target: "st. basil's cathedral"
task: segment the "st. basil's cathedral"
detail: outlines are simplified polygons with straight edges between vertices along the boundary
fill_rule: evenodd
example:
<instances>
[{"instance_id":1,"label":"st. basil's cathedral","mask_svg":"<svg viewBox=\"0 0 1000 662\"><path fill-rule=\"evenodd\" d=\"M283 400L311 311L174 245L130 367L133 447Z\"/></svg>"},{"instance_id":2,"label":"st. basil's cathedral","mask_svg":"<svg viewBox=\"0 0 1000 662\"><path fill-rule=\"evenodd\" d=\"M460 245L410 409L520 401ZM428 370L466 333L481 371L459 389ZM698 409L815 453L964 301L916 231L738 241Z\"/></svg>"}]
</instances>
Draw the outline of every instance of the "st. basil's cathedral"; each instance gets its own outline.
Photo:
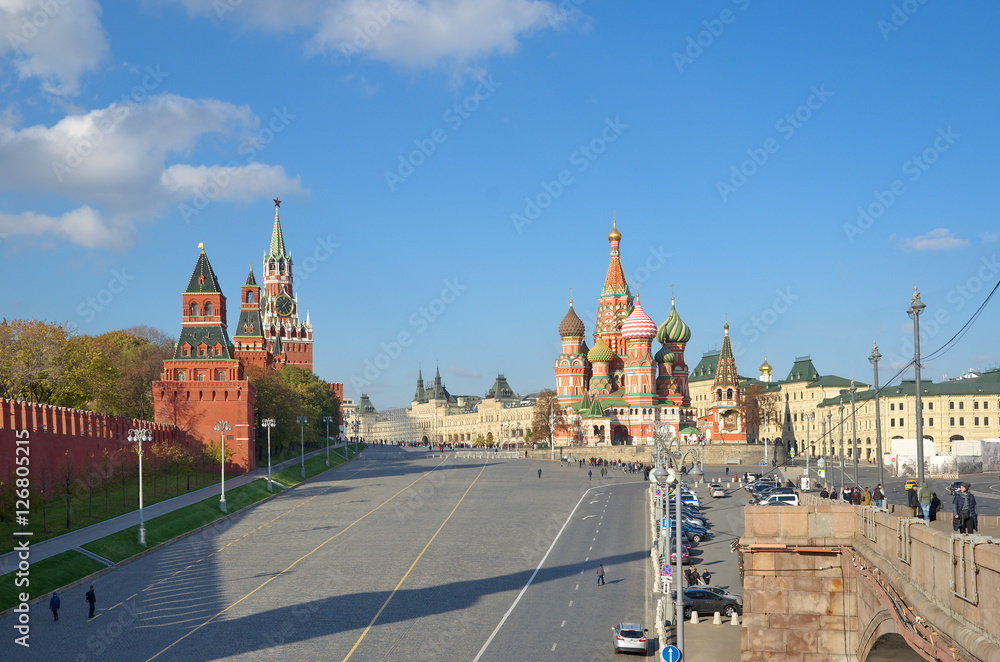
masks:
<instances>
[{"instance_id":1,"label":"st. basil's cathedral","mask_svg":"<svg viewBox=\"0 0 1000 662\"><path fill-rule=\"evenodd\" d=\"M699 419L691 402L688 385L689 370L683 354L692 332L678 314L674 297L667 318L658 327L643 309L639 299L632 296L620 260L621 234L615 222L608 238L610 245L610 262L598 304L593 347L587 347L585 325L575 311L572 302L558 329L562 344L562 352L555 361L556 401L562 410L562 423L554 426L555 443L559 445L652 444L656 427L664 426L677 438L745 442L742 395L726 324L709 414ZM660 343L660 348L652 354L653 339Z\"/></svg>"}]
</instances>

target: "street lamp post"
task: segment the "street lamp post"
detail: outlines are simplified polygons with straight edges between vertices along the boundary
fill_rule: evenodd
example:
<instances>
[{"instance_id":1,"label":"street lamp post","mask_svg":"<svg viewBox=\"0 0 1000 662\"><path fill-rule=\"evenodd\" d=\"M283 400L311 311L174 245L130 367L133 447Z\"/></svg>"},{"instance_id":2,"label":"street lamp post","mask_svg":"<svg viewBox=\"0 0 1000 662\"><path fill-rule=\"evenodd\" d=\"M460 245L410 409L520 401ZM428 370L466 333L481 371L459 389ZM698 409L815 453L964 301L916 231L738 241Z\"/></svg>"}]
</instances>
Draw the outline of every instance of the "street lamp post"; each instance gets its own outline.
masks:
<instances>
[{"instance_id":1,"label":"street lamp post","mask_svg":"<svg viewBox=\"0 0 1000 662\"><path fill-rule=\"evenodd\" d=\"M221 479L220 484L221 489L220 506L221 512L226 513L227 511L225 492L225 436L226 432L232 429L231 425L229 421L218 421L213 428L220 433L221 440L220 453Z\"/></svg>"},{"instance_id":2,"label":"street lamp post","mask_svg":"<svg viewBox=\"0 0 1000 662\"><path fill-rule=\"evenodd\" d=\"M852 441L852 452L854 463L854 479L855 487L859 486L858 463L859 446L858 443L856 423L856 403L855 396L857 388L854 380L852 378L849 391L851 396Z\"/></svg>"},{"instance_id":3,"label":"street lamp post","mask_svg":"<svg viewBox=\"0 0 1000 662\"><path fill-rule=\"evenodd\" d=\"M267 429L267 445L268 461L267 484L267 489L270 493L272 490L271 463L271 429L275 427L276 423L275 419L271 418L267 418L262 420L262 426Z\"/></svg>"},{"instance_id":4,"label":"street lamp post","mask_svg":"<svg viewBox=\"0 0 1000 662\"><path fill-rule=\"evenodd\" d=\"M139 517L140 519L137 543L146 547L146 530L144 521L143 475L142 463L143 453L143 441L148 442L152 440L152 431L145 429L130 429L127 434L128 441L132 443L138 443L139 477Z\"/></svg>"},{"instance_id":5,"label":"street lamp post","mask_svg":"<svg viewBox=\"0 0 1000 662\"><path fill-rule=\"evenodd\" d=\"M66 506L66 528L69 529L71 528L71 512L70 495L71 480L68 475L65 480Z\"/></svg>"},{"instance_id":6,"label":"street lamp post","mask_svg":"<svg viewBox=\"0 0 1000 662\"><path fill-rule=\"evenodd\" d=\"M297 416L296 422L300 423L300 438L301 460L301 476L304 480L305 476L304 453L304 426L308 421L307 417L303 416Z\"/></svg>"},{"instance_id":7,"label":"street lamp post","mask_svg":"<svg viewBox=\"0 0 1000 662\"><path fill-rule=\"evenodd\" d=\"M878 369L879 361L882 357L875 342L873 342L872 354L868 358L874 369L875 424L876 442L876 449L879 472L879 484L884 485L883 464L883 456L880 419L879 386Z\"/></svg>"},{"instance_id":8,"label":"street lamp post","mask_svg":"<svg viewBox=\"0 0 1000 662\"><path fill-rule=\"evenodd\" d=\"M329 425L334 419L330 416L325 416L321 419L326 425L326 466L329 467L331 466L330 462L329 449ZM345 447L345 456L347 451Z\"/></svg>"},{"instance_id":9,"label":"street lamp post","mask_svg":"<svg viewBox=\"0 0 1000 662\"><path fill-rule=\"evenodd\" d=\"M356 417L352 424L353 436L353 440L355 448L355 452L357 452L357 445L359 440L358 436L360 427L360 421Z\"/></svg>"},{"instance_id":10,"label":"street lamp post","mask_svg":"<svg viewBox=\"0 0 1000 662\"><path fill-rule=\"evenodd\" d=\"M916 431L917 481L918 485L922 485L924 481L923 419L921 392L921 379L919 319L920 315L927 306L921 302L919 291L915 285L911 300L911 305L907 312L914 324L914 367L915 381Z\"/></svg>"},{"instance_id":11,"label":"street lamp post","mask_svg":"<svg viewBox=\"0 0 1000 662\"><path fill-rule=\"evenodd\" d=\"M841 394L839 405L840 455L840 460L842 479L841 488L846 484L846 472L845 459L844 436L844 410L843 397Z\"/></svg>"},{"instance_id":12,"label":"street lamp post","mask_svg":"<svg viewBox=\"0 0 1000 662\"><path fill-rule=\"evenodd\" d=\"M807 484L810 490L812 489L810 471L810 456L812 452L810 439L811 435L811 424L815 419L815 413L810 413L806 415L806 422L807 442L805 450L806 456L806 472Z\"/></svg>"}]
</instances>

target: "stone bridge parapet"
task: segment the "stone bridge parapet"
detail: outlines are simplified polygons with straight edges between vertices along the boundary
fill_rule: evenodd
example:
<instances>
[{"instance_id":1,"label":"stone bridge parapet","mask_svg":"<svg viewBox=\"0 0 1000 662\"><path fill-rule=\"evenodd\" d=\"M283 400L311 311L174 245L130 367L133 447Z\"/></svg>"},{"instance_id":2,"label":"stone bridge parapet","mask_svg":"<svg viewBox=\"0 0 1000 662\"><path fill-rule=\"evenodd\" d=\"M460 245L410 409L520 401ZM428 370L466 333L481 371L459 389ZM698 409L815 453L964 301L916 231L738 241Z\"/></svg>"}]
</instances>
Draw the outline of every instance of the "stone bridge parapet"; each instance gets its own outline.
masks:
<instances>
[{"instance_id":1,"label":"stone bridge parapet","mask_svg":"<svg viewBox=\"0 0 1000 662\"><path fill-rule=\"evenodd\" d=\"M932 529L921 520L899 517L883 510L806 498L802 507L746 507L744 535L739 546L744 584L743 660L776 660L784 662L874 662L878 660L956 660L1000 662L1000 540L986 536L950 534Z\"/></svg>"}]
</instances>

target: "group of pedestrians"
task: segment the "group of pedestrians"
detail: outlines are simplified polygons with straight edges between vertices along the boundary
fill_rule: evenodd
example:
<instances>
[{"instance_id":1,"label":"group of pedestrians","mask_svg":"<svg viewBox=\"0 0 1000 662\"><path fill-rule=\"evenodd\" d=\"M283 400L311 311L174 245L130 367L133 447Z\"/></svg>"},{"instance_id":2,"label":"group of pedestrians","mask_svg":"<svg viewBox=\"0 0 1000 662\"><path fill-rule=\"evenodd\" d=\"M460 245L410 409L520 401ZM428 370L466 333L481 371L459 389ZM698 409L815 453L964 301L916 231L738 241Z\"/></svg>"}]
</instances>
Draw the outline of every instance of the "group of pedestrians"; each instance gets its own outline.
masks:
<instances>
[{"instance_id":1,"label":"group of pedestrians","mask_svg":"<svg viewBox=\"0 0 1000 662\"><path fill-rule=\"evenodd\" d=\"M913 517L924 519L926 521L936 521L936 514L941 508L942 503L935 492L932 491L927 482L923 482L919 487L915 485L911 488L907 490L907 504L911 509Z\"/></svg>"},{"instance_id":2,"label":"group of pedestrians","mask_svg":"<svg viewBox=\"0 0 1000 662\"><path fill-rule=\"evenodd\" d=\"M88 620L94 618L96 602L96 593L93 585L91 585L85 595L85 599L89 607ZM59 610L61 607L61 598L56 591L53 591L49 603L49 608L53 615L54 621L59 621Z\"/></svg>"},{"instance_id":3,"label":"group of pedestrians","mask_svg":"<svg viewBox=\"0 0 1000 662\"><path fill-rule=\"evenodd\" d=\"M848 486L844 486L841 491L832 486L829 490L826 487L820 486L819 498L839 499L855 505L874 505L879 508L885 507L885 495L882 485L878 484L874 489Z\"/></svg>"},{"instance_id":4,"label":"group of pedestrians","mask_svg":"<svg viewBox=\"0 0 1000 662\"><path fill-rule=\"evenodd\" d=\"M707 569L700 575L695 568L690 567L685 570L685 575L688 587L699 585L710 585L713 573Z\"/></svg>"}]
</instances>

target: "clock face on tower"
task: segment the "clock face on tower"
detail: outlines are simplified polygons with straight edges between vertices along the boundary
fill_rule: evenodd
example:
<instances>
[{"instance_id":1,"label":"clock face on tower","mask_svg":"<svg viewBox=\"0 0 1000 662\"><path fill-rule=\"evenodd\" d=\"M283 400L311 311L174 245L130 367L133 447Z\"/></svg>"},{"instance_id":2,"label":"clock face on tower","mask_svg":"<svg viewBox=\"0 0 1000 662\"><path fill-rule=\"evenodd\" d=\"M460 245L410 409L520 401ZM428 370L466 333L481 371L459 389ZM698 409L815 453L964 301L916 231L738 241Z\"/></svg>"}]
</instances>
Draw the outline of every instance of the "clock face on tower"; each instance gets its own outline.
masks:
<instances>
[{"instance_id":1,"label":"clock face on tower","mask_svg":"<svg viewBox=\"0 0 1000 662\"><path fill-rule=\"evenodd\" d=\"M294 303L292 299L285 294L280 294L276 300L275 307L278 314L282 316L289 316L292 314L294 307Z\"/></svg>"}]
</instances>

